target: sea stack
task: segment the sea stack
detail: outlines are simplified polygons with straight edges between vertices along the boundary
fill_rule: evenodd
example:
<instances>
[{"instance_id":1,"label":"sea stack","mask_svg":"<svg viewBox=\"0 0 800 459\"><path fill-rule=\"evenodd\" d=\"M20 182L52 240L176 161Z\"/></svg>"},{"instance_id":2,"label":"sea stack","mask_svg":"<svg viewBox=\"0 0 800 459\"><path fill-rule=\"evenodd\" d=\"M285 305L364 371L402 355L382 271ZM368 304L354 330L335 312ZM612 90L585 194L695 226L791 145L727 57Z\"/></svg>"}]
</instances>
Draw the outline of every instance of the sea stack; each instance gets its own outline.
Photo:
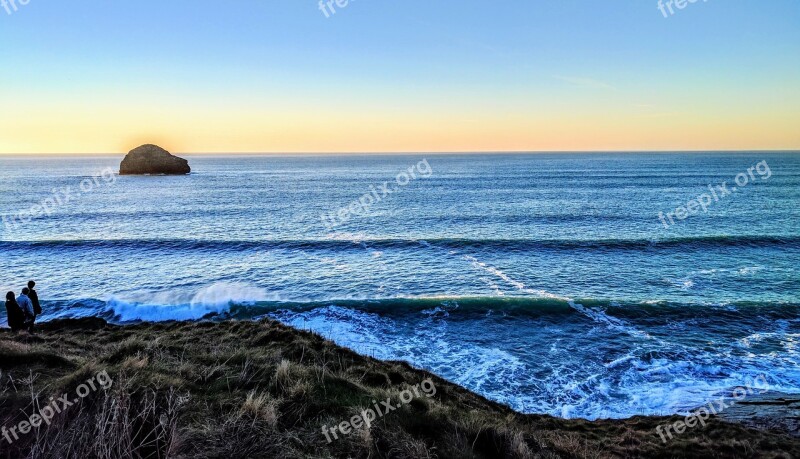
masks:
<instances>
[{"instance_id":1,"label":"sea stack","mask_svg":"<svg viewBox=\"0 0 800 459\"><path fill-rule=\"evenodd\" d=\"M131 150L122 161L120 167L120 175L183 175L188 174L192 171L187 160L173 155L164 149L155 145L147 144Z\"/></svg>"}]
</instances>

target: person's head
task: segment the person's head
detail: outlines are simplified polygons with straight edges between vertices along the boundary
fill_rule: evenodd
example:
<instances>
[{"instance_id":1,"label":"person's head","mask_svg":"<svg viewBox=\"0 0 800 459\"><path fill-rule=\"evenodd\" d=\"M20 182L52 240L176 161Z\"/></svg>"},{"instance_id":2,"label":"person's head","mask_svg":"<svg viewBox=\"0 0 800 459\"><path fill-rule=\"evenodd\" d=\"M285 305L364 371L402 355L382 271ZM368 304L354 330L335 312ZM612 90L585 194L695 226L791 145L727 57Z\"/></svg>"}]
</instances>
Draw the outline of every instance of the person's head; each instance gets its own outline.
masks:
<instances>
[{"instance_id":1,"label":"person's head","mask_svg":"<svg viewBox=\"0 0 800 459\"><path fill-rule=\"evenodd\" d=\"M9 291L6 295L6 300L9 301L13 301L15 298L14 292L13 291Z\"/></svg>"},{"instance_id":2,"label":"person's head","mask_svg":"<svg viewBox=\"0 0 800 459\"><path fill-rule=\"evenodd\" d=\"M22 293L23 295L27 295L31 292L30 291L27 287L22 289Z\"/></svg>"},{"instance_id":3,"label":"person's head","mask_svg":"<svg viewBox=\"0 0 800 459\"><path fill-rule=\"evenodd\" d=\"M36 283L32 280L30 281L29 281L27 285L29 289L33 289L35 287Z\"/></svg>"}]
</instances>

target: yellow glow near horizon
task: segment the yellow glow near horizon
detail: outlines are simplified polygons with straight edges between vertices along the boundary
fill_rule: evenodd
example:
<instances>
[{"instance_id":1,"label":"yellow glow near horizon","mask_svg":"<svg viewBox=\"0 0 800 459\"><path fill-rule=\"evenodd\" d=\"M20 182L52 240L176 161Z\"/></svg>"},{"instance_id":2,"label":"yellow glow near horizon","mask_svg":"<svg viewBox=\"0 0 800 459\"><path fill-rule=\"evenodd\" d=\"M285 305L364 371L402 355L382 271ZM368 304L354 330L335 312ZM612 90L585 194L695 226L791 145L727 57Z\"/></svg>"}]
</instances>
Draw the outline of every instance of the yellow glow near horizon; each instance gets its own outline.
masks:
<instances>
[{"instance_id":1,"label":"yellow glow near horizon","mask_svg":"<svg viewBox=\"0 0 800 459\"><path fill-rule=\"evenodd\" d=\"M800 150L800 103L800 91L787 81L781 91L755 88L731 100L732 88L699 81L689 88L677 87L644 96L600 87L577 86L550 78L511 88L484 88L476 92L467 87L397 88L392 94L364 86L336 92L327 87L296 88L286 91L264 86L223 92L195 86L167 92L162 88L133 87L127 94L103 86L82 88L66 93L2 93L3 109L0 113L0 154L123 153L143 143L156 143L176 153L290 153L574 151ZM635 103L646 98L647 104Z\"/></svg>"},{"instance_id":2,"label":"yellow glow near horizon","mask_svg":"<svg viewBox=\"0 0 800 459\"><path fill-rule=\"evenodd\" d=\"M723 116L715 114L648 113L631 110L570 114L552 107L548 114L513 111L502 113L445 109L432 110L422 114L411 111L391 113L329 108L319 111L238 109L187 110L176 108L155 112L143 107L125 110L103 107L71 111L31 108L21 116L10 117L7 112L0 114L0 154L75 153L122 153L143 143L156 143L174 152L195 153L295 153L545 151L740 150L790 150L800 147L800 130L796 129L797 114L776 112L750 115L732 111Z\"/></svg>"}]
</instances>

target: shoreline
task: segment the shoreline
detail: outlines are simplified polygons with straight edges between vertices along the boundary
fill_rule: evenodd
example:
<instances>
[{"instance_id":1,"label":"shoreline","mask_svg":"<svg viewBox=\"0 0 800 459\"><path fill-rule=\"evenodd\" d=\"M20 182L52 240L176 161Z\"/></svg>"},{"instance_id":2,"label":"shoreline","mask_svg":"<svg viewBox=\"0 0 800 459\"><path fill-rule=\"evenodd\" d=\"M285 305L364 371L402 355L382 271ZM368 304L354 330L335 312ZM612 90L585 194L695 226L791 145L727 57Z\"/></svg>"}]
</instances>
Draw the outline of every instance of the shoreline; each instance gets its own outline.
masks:
<instances>
[{"instance_id":1,"label":"shoreline","mask_svg":"<svg viewBox=\"0 0 800 459\"><path fill-rule=\"evenodd\" d=\"M800 439L785 432L760 430L715 418L664 443L656 433L656 427L681 421L681 416L635 416L627 419L591 421L522 414L404 362L382 361L355 353L313 333L295 329L275 321L174 322L111 325L101 318L57 320L40 324L35 335L0 332L0 366L4 373L0 389L0 426L17 426L32 409L31 394L37 394L40 407L48 397L70 392L92 374L105 371L114 382L110 390L91 393L75 408L9 446L17 453L46 455L80 447L87 458L110 445L119 447L120 431L110 437L107 431L131 426L98 427L94 419L126 400L129 418L141 420L140 429L153 431L129 445L175 456L328 457L396 457L662 457L782 457L783 452L800 453ZM368 429L344 425L371 407L381 413ZM436 389L430 398L418 390L426 380ZM385 399L395 407L384 414L378 402ZM0 457L8 446L0 437ZM330 426L341 427L334 440ZM95 439L79 445L74 438ZM417 395L405 401L415 386ZM27 387L20 381L34 379Z\"/></svg>"}]
</instances>

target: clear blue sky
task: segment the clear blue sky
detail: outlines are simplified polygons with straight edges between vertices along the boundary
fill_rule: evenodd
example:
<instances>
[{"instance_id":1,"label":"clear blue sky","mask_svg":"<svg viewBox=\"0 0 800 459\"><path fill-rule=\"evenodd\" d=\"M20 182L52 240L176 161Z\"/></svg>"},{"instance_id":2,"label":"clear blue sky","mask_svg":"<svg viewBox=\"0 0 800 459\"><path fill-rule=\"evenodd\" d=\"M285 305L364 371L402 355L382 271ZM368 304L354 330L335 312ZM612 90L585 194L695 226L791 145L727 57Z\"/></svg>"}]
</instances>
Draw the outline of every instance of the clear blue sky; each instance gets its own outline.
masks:
<instances>
[{"instance_id":1,"label":"clear blue sky","mask_svg":"<svg viewBox=\"0 0 800 459\"><path fill-rule=\"evenodd\" d=\"M179 151L374 151L433 150L800 148L800 3L796 0L698 0L665 19L656 0L544 1L353 0L327 19L313 0L251 0L241 1L171 0L59 2L32 0L27 4L9 14L0 6L0 64L4 80L0 90L0 153L119 150L139 141L159 140Z\"/></svg>"}]
</instances>

